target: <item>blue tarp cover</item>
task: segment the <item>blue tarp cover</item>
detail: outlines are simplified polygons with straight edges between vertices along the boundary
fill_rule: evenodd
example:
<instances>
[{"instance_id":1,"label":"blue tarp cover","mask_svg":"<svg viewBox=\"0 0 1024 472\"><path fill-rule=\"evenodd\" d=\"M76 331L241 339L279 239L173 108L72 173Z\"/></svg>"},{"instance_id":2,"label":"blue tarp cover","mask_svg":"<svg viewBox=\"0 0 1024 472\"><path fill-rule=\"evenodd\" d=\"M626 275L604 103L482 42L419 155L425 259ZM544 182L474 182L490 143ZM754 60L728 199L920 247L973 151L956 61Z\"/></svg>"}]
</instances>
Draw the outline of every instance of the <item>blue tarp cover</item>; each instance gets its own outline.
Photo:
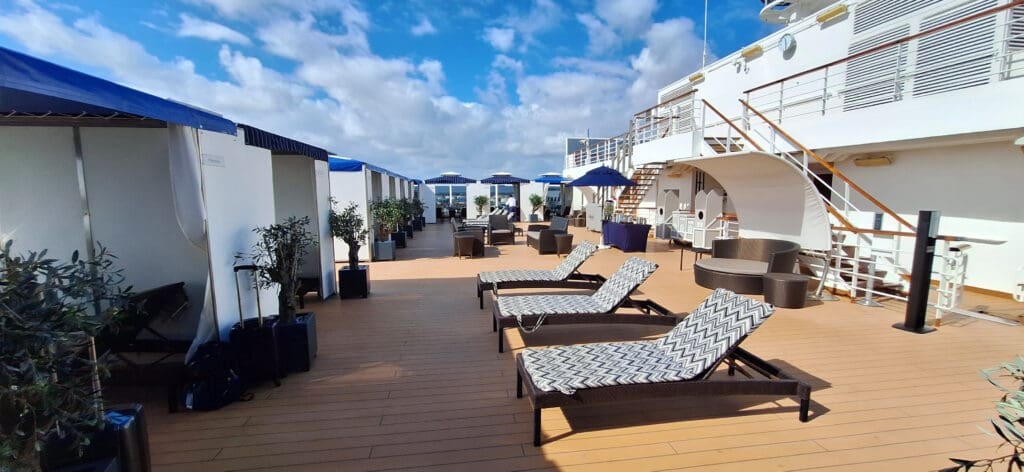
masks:
<instances>
[{"instance_id":1,"label":"blue tarp cover","mask_svg":"<svg viewBox=\"0 0 1024 472\"><path fill-rule=\"evenodd\" d=\"M530 180L516 177L508 175L492 175L494 176L480 180L481 183L494 184L518 184L529 183Z\"/></svg>"},{"instance_id":2,"label":"blue tarp cover","mask_svg":"<svg viewBox=\"0 0 1024 472\"><path fill-rule=\"evenodd\" d=\"M239 124L238 126L243 129L246 145L259 147L276 152L303 155L317 160L328 161L328 152L323 149L288 138L253 127L249 125Z\"/></svg>"},{"instance_id":3,"label":"blue tarp cover","mask_svg":"<svg viewBox=\"0 0 1024 472\"><path fill-rule=\"evenodd\" d=\"M0 112L9 113L13 112L35 114L53 113L65 115L110 116L120 113L211 131L232 134L236 134L236 127L234 123L218 115L155 96L4 48L0 48Z\"/></svg>"}]
</instances>

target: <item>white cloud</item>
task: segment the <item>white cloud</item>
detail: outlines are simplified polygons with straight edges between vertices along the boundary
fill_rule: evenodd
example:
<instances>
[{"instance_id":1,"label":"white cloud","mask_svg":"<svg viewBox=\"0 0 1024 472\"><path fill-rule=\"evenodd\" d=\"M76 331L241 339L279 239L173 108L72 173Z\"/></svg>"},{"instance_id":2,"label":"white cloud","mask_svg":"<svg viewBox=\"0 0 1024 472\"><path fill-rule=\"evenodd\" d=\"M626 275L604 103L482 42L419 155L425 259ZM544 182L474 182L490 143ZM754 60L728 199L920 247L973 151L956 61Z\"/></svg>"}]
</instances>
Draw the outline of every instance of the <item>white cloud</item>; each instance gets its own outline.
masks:
<instances>
[{"instance_id":1,"label":"white cloud","mask_svg":"<svg viewBox=\"0 0 1024 472\"><path fill-rule=\"evenodd\" d=\"M415 25L410 29L410 33L414 36L420 36L429 35L437 33L437 30L427 17L422 17L419 23Z\"/></svg>"},{"instance_id":2,"label":"white cloud","mask_svg":"<svg viewBox=\"0 0 1024 472\"><path fill-rule=\"evenodd\" d=\"M241 33L224 25L218 23L197 18L185 13L179 15L181 23L179 28L176 33L178 37L193 37L216 42L228 42L241 45L250 45L251 41L248 37Z\"/></svg>"},{"instance_id":3,"label":"white cloud","mask_svg":"<svg viewBox=\"0 0 1024 472\"><path fill-rule=\"evenodd\" d=\"M255 32L264 52L288 59L294 66L276 71L248 49L245 53L227 44L217 48L218 65L225 79L219 80L197 73L195 65L187 59L160 60L137 41L111 29L94 16L67 22L47 7L24 0L0 14L0 33L20 43L26 51L117 80L135 88L219 112L232 119L378 164L413 177L427 177L452 168L472 177L504 169L524 177L561 169L565 137L583 135L612 136L627 130L630 114L653 104L657 88L692 71L699 62L700 40L693 35L693 22L673 20L652 25L641 37L644 51L629 60L602 60L564 56L553 59L554 73L530 74L522 60L507 54L496 54L475 101L459 100L447 92L445 64L432 58L383 57L374 53L366 32L373 27L366 13L348 4L332 6L328 14L317 1L296 1L287 15L249 19L231 0L203 0L223 12L231 12ZM516 29L510 28L510 51L527 43ZM284 8L282 0L260 0L272 8Z\"/></svg>"},{"instance_id":4,"label":"white cloud","mask_svg":"<svg viewBox=\"0 0 1024 472\"><path fill-rule=\"evenodd\" d=\"M619 37L614 30L600 19L589 13L581 13L576 16L577 20L585 26L588 36L588 52L591 54L601 54L615 47L620 41Z\"/></svg>"},{"instance_id":5,"label":"white cloud","mask_svg":"<svg viewBox=\"0 0 1024 472\"><path fill-rule=\"evenodd\" d=\"M508 28L500 28L492 27L485 29L484 34L485 39L497 50L504 52L511 50L514 44L515 34L515 30Z\"/></svg>"},{"instance_id":6,"label":"white cloud","mask_svg":"<svg viewBox=\"0 0 1024 472\"><path fill-rule=\"evenodd\" d=\"M596 14L610 26L627 38L632 39L643 35L650 26L653 14L657 7L657 0L597 0L595 7Z\"/></svg>"}]
</instances>

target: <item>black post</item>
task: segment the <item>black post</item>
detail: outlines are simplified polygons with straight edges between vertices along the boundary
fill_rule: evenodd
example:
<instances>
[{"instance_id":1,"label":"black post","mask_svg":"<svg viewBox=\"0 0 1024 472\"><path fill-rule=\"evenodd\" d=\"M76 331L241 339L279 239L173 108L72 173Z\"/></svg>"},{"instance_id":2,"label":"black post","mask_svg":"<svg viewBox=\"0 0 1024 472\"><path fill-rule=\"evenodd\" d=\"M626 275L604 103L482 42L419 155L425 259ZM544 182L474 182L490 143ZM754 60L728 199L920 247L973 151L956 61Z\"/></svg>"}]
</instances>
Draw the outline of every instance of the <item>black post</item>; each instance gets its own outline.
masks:
<instances>
[{"instance_id":1,"label":"black post","mask_svg":"<svg viewBox=\"0 0 1024 472\"><path fill-rule=\"evenodd\" d=\"M904 322L892 326L896 328L921 334L932 332L935 328L925 326L925 318L928 305L928 298L931 285L931 275L936 247L936 239L940 216L940 211L921 210L919 214L911 276L911 283Z\"/></svg>"}]
</instances>

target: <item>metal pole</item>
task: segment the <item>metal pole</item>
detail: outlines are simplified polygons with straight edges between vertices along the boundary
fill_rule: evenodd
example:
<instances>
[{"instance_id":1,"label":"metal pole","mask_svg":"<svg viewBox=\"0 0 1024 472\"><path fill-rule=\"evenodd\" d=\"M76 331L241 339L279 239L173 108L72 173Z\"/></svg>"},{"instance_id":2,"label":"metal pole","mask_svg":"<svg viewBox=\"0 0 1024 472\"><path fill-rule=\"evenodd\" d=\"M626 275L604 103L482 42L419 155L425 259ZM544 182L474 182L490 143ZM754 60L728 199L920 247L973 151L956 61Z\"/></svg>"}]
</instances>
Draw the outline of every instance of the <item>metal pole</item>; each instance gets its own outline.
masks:
<instances>
[{"instance_id":1,"label":"metal pole","mask_svg":"<svg viewBox=\"0 0 1024 472\"><path fill-rule=\"evenodd\" d=\"M928 306L928 298L930 287L931 275L936 246L936 239L940 216L940 211L921 210L919 213L911 276L910 292L908 299L904 323L893 324L894 328L922 334L933 332L935 328L925 326L925 319Z\"/></svg>"}]
</instances>

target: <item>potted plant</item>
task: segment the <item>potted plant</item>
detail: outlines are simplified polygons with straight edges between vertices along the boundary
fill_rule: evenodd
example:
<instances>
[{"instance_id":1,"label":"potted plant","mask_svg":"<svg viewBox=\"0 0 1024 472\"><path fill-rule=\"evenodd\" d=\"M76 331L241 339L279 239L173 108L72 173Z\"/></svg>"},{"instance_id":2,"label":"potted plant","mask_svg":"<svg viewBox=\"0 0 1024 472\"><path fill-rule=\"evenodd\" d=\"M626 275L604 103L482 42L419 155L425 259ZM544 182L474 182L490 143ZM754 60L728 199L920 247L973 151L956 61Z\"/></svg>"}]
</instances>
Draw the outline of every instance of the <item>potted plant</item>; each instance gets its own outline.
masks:
<instances>
[{"instance_id":1,"label":"potted plant","mask_svg":"<svg viewBox=\"0 0 1024 472\"><path fill-rule=\"evenodd\" d=\"M417 197L412 198L412 204L414 212L413 224L414 230L419 231L423 231L425 223L425 219L423 215L425 211L425 207L422 201Z\"/></svg>"},{"instance_id":2,"label":"potted plant","mask_svg":"<svg viewBox=\"0 0 1024 472\"><path fill-rule=\"evenodd\" d=\"M308 228L311 218L305 217L288 217L281 223L253 229L259 235L251 253L252 262L257 268L256 284L258 288L278 287L278 311L276 330L279 357L282 369L286 372L309 371L317 352L315 313L297 313L297 293L299 286L299 273L306 254L316 243Z\"/></svg>"},{"instance_id":3,"label":"potted plant","mask_svg":"<svg viewBox=\"0 0 1024 472\"><path fill-rule=\"evenodd\" d=\"M359 253L360 245L367 241L368 231L364 226L363 217L359 214L358 205L352 201L345 209L339 212L336 207L336 202L332 197L329 220L332 236L345 242L348 247L348 266L342 268L338 271L339 291L339 297L344 298L355 296L367 297L369 290L368 265L359 265Z\"/></svg>"},{"instance_id":4,"label":"potted plant","mask_svg":"<svg viewBox=\"0 0 1024 472\"><path fill-rule=\"evenodd\" d=\"M950 458L956 465L940 470L944 472L955 472L975 469L986 470L995 470L996 465L1007 464L1007 470L1021 470L1024 459L1024 357L1018 356L1014 361L1002 363L998 366L982 370L981 373L987 381L1003 393L1001 399L994 403L998 419L991 419L990 422L995 432L1004 442L998 447L1005 450L999 456L982 459L968 459Z\"/></svg>"},{"instance_id":5,"label":"potted plant","mask_svg":"<svg viewBox=\"0 0 1024 472\"><path fill-rule=\"evenodd\" d=\"M532 207L532 211L529 217L529 222L535 222L539 221L538 212L542 209L544 202L544 198L537 194L531 194L528 199Z\"/></svg>"},{"instance_id":6,"label":"potted plant","mask_svg":"<svg viewBox=\"0 0 1024 472\"><path fill-rule=\"evenodd\" d=\"M395 257L394 250L398 244L396 233L393 232L397 225L400 218L399 214L393 200L376 200L371 205L371 211L377 232L376 241L374 245L374 250L375 258L379 260L394 260ZM404 247L404 233L402 233L402 247Z\"/></svg>"},{"instance_id":7,"label":"potted plant","mask_svg":"<svg viewBox=\"0 0 1024 472\"><path fill-rule=\"evenodd\" d=\"M78 464L82 470L102 470L133 457L132 464L149 469L149 458L142 405L104 409L100 382L106 371L103 359L96 356L94 338L106 329L112 329L129 307L130 288L121 288L123 276L112 264L113 257L100 245L94 257L83 259L75 252L68 263L47 257L46 251L20 256L11 252L13 241L9 241L0 248L0 470L49 470Z\"/></svg>"},{"instance_id":8,"label":"potted plant","mask_svg":"<svg viewBox=\"0 0 1024 472\"><path fill-rule=\"evenodd\" d=\"M414 229L412 223L415 211L415 209L411 200L404 197L397 201L402 216L399 225L399 229L405 232L407 238L414 238Z\"/></svg>"},{"instance_id":9,"label":"potted plant","mask_svg":"<svg viewBox=\"0 0 1024 472\"><path fill-rule=\"evenodd\" d=\"M479 195L474 198L474 203L476 207L477 213L477 218L483 217L484 212L483 208L491 203L489 196Z\"/></svg>"}]
</instances>

